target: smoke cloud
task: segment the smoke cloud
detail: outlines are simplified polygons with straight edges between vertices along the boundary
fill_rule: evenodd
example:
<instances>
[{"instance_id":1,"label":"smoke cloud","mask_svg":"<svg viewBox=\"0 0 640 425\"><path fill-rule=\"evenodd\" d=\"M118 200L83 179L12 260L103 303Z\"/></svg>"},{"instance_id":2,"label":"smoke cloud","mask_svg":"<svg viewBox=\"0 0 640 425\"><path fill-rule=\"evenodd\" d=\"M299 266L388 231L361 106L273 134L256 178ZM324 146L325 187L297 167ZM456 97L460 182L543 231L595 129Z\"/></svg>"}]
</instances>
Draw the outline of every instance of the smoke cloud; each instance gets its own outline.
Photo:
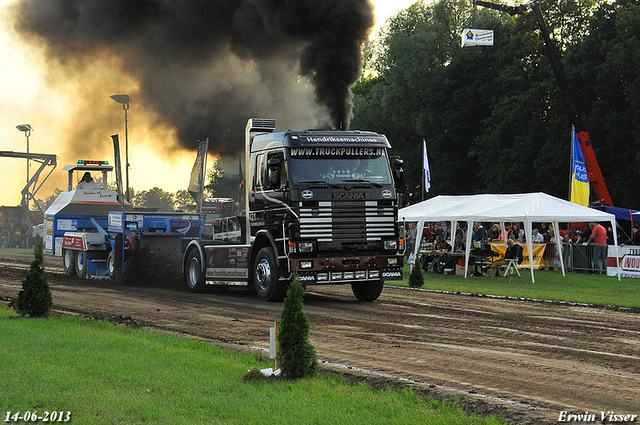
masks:
<instances>
[{"instance_id":1,"label":"smoke cloud","mask_svg":"<svg viewBox=\"0 0 640 425\"><path fill-rule=\"evenodd\" d=\"M351 110L350 86L359 78L362 66L361 47L374 23L373 7L368 0L21 0L14 6L15 28L24 37L44 50L53 71L63 74L51 79L82 79L76 84L99 85L99 81L115 82L114 73L135 83L135 90L127 92L134 101L131 111L143 104L159 127L171 128L182 147L193 150L198 139L210 136L212 152L222 155L238 152L242 144L244 127L248 118L258 116L278 119L279 127L326 126L347 128ZM95 121L106 118L90 98L91 111L84 110L84 120L90 120L77 132L96 131L102 127ZM86 97L109 101L107 94L117 94L112 87L86 87ZM101 70L109 76L89 78L96 73L96 62L108 68Z\"/></svg>"}]
</instances>

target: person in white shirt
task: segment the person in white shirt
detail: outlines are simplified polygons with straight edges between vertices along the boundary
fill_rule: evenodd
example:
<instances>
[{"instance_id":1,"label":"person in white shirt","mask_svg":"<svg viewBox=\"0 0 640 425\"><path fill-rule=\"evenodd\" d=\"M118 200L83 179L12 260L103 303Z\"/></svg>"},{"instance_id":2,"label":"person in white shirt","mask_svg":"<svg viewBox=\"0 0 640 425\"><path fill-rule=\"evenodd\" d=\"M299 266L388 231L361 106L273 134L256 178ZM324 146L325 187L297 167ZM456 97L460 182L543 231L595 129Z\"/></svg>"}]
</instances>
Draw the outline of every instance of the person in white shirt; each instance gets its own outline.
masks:
<instances>
[{"instance_id":1,"label":"person in white shirt","mask_svg":"<svg viewBox=\"0 0 640 425\"><path fill-rule=\"evenodd\" d=\"M534 228L532 231L532 242L535 243L544 243L544 238L542 234L540 234L537 228Z\"/></svg>"},{"instance_id":2,"label":"person in white shirt","mask_svg":"<svg viewBox=\"0 0 640 425\"><path fill-rule=\"evenodd\" d=\"M89 172L85 172L82 179L78 184L76 188L76 189L95 190L100 190L101 188L98 184L94 182L92 177L90 173Z\"/></svg>"}]
</instances>

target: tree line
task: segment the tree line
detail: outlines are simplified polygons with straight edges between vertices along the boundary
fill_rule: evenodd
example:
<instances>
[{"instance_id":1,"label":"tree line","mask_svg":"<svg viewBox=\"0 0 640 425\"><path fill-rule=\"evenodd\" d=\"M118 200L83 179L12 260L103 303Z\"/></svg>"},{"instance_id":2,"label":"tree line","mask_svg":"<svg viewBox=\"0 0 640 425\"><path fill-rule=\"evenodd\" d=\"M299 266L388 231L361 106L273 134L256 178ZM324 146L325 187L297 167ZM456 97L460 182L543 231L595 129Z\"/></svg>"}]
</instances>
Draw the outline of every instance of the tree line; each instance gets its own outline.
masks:
<instances>
[{"instance_id":1,"label":"tree line","mask_svg":"<svg viewBox=\"0 0 640 425\"><path fill-rule=\"evenodd\" d=\"M544 192L564 199L568 199L570 174L571 124L565 111L535 16L530 12L512 17L505 13L473 6L469 0L437 0L431 4L420 0L388 20L377 38L366 50L366 63L363 76L354 87L352 128L385 133L393 146L393 153L405 159L405 184L402 190L405 205L422 200L422 145L426 140L432 178L430 191L425 197L450 194ZM640 74L640 4L634 0L542 0L541 8L560 53L577 108L587 130L614 204L621 207L640 208ZM460 47L463 28L494 29L494 46Z\"/></svg>"}]
</instances>

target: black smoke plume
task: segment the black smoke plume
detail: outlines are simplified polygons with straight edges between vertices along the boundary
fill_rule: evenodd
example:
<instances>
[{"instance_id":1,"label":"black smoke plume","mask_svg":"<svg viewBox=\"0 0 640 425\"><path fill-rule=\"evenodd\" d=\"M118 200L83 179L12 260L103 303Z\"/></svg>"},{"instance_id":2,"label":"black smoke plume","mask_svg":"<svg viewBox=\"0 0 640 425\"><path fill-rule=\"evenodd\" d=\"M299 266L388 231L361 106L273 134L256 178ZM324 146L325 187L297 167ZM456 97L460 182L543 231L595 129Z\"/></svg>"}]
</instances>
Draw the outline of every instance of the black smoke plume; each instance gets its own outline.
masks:
<instances>
[{"instance_id":1,"label":"black smoke plume","mask_svg":"<svg viewBox=\"0 0 640 425\"><path fill-rule=\"evenodd\" d=\"M31 41L45 47L46 56L72 76L97 58L111 58L123 73L140 83L133 106L139 102L157 113L161 122L174 128L182 145L193 150L195 140L210 136L213 151L220 154L238 152L247 118L254 116L273 117L296 128L296 116L314 116L315 122L306 125L327 124L335 128L347 127L351 111L350 86L361 76L361 47L374 23L372 6L368 0L20 0L13 8L17 31ZM312 84L313 95L309 96L310 88L304 85Z\"/></svg>"}]
</instances>

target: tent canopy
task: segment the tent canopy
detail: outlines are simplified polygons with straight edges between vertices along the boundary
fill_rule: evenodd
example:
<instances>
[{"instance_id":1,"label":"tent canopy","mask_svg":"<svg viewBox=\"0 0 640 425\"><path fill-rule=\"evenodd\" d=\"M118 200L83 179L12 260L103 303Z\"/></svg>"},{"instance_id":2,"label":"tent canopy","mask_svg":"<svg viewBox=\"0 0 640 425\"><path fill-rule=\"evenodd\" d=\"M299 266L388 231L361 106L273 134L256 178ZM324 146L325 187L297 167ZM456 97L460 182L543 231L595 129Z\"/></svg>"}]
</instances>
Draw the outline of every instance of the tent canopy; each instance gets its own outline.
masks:
<instances>
[{"instance_id":1,"label":"tent canopy","mask_svg":"<svg viewBox=\"0 0 640 425\"><path fill-rule=\"evenodd\" d=\"M615 215L586 207L543 193L527 193L525 194L488 194L453 196L441 195L399 210L398 215L400 221L418 222L418 232L420 236L425 222L448 221L455 222L466 222L470 230L474 221L483 222L523 222L529 251L532 252L531 241L532 222L551 222L557 230L559 222L610 222L614 233L614 240L617 240L615 220ZM466 257L467 269L471 240L471 232L467 232ZM559 232L556 232L556 242L560 249ZM418 253L420 244L416 243L415 253ZM532 280L534 281L532 261L531 263ZM452 235L455 234L455 224L453 224Z\"/></svg>"},{"instance_id":2,"label":"tent canopy","mask_svg":"<svg viewBox=\"0 0 640 425\"><path fill-rule=\"evenodd\" d=\"M451 196L441 195L399 210L398 216L400 220L433 222L438 221L457 221L534 222L583 222L587 221L604 222L609 222L615 217L611 214L586 207L543 193L529 193L527 194L490 194Z\"/></svg>"}]
</instances>

